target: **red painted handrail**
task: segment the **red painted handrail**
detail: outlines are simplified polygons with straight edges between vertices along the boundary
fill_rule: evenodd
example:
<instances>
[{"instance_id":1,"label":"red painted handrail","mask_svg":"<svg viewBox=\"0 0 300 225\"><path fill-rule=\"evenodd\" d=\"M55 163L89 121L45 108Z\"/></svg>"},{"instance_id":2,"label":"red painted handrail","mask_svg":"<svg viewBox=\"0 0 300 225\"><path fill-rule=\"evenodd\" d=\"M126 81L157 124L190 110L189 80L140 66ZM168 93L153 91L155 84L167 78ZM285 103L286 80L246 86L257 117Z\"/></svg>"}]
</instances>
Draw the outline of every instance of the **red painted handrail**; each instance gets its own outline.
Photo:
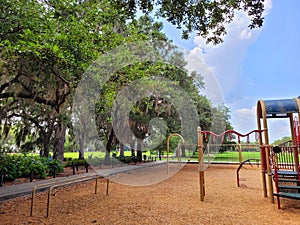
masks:
<instances>
[{"instance_id":1,"label":"red painted handrail","mask_svg":"<svg viewBox=\"0 0 300 225\"><path fill-rule=\"evenodd\" d=\"M253 130L246 134L242 134L234 130L227 130L220 134L215 134L214 132L210 131L201 131L201 133L205 134L209 134L214 136L216 137L220 137L225 136L223 135L230 133L228 134L232 134L232 133L237 135L241 137L245 137L253 133L261 133L267 130L268 129L265 129L261 130Z\"/></svg>"},{"instance_id":2,"label":"red painted handrail","mask_svg":"<svg viewBox=\"0 0 300 225\"><path fill-rule=\"evenodd\" d=\"M215 134L214 132L210 131L201 131L202 134L207 135L212 135L214 138L214 142L216 137L222 137L222 143L223 141L223 137L227 134L231 135L230 136L230 141L232 138L232 134L234 134L238 135L238 143L240 143L240 137L246 137L248 138L247 142L249 142L249 135L253 133L258 134L256 133L261 133L265 131L267 131L267 129L262 129L264 130L253 130L245 134L242 134L234 130L227 130L220 134ZM204 138L207 139L207 137Z\"/></svg>"}]
</instances>

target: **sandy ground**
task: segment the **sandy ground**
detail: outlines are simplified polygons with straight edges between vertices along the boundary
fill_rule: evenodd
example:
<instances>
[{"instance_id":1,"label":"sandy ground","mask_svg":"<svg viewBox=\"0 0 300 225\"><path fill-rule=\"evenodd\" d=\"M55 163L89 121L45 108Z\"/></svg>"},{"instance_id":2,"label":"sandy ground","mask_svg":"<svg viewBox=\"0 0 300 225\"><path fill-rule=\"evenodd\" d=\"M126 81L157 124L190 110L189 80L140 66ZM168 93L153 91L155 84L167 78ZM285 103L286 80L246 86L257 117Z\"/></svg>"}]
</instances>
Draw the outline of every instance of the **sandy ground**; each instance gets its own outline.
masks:
<instances>
[{"instance_id":1,"label":"sandy ground","mask_svg":"<svg viewBox=\"0 0 300 225\"><path fill-rule=\"evenodd\" d=\"M205 171L205 181L206 193L204 201L200 203L197 165L186 165L179 173L160 183L148 186L128 186L110 182L108 197L106 193L106 184L104 180L100 181L98 193L94 193L94 181L56 190L52 196L50 216L46 219L47 193L41 193L36 196L34 215L30 217L30 211L31 197L24 197L5 202L0 202L0 224L79 224L107 224L111 225L124 224L128 225L141 224L180 224L184 225L203 224L268 224L293 225L300 224L300 201L284 199L281 200L282 209L278 211L275 199L275 204L270 204L270 198L263 198L260 169L255 166L242 169L240 175L242 179L240 189L236 183L236 166L219 166L213 165ZM125 179L132 179L136 176L124 174ZM137 177L139 172L134 172Z\"/></svg>"}]
</instances>

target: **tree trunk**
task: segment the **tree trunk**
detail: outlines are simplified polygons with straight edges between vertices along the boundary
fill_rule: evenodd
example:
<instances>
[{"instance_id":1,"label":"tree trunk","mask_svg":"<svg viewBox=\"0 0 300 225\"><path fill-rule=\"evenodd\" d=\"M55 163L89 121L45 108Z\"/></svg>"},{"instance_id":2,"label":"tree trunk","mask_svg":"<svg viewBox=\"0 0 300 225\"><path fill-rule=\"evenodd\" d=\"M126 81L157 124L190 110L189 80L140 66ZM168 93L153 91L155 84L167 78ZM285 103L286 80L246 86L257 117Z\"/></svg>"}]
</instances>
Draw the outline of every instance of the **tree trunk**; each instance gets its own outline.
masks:
<instances>
[{"instance_id":1,"label":"tree trunk","mask_svg":"<svg viewBox=\"0 0 300 225\"><path fill-rule=\"evenodd\" d=\"M134 147L135 143L134 141L131 141L130 145L131 151L131 157L134 157L135 155L135 151Z\"/></svg>"},{"instance_id":2,"label":"tree trunk","mask_svg":"<svg viewBox=\"0 0 300 225\"><path fill-rule=\"evenodd\" d=\"M186 145L181 145L181 157L186 157L185 146Z\"/></svg>"},{"instance_id":3,"label":"tree trunk","mask_svg":"<svg viewBox=\"0 0 300 225\"><path fill-rule=\"evenodd\" d=\"M124 144L122 143L120 143L120 157L124 157Z\"/></svg>"},{"instance_id":4,"label":"tree trunk","mask_svg":"<svg viewBox=\"0 0 300 225\"><path fill-rule=\"evenodd\" d=\"M159 152L159 157L158 155L159 159L160 161L161 159L161 157L162 153L161 155L162 151L160 149Z\"/></svg>"},{"instance_id":5,"label":"tree trunk","mask_svg":"<svg viewBox=\"0 0 300 225\"><path fill-rule=\"evenodd\" d=\"M79 146L79 159L84 159L84 149L85 145L84 147L85 139L85 133L83 132L82 131L80 135Z\"/></svg>"},{"instance_id":6,"label":"tree trunk","mask_svg":"<svg viewBox=\"0 0 300 225\"><path fill-rule=\"evenodd\" d=\"M48 128L42 130L40 127L40 132L39 132L41 136L43 147L44 148L40 150L40 156L43 157L49 157L49 153L51 144L51 139L53 132L54 128L53 124L55 123L53 122L52 122L48 124Z\"/></svg>"},{"instance_id":7,"label":"tree trunk","mask_svg":"<svg viewBox=\"0 0 300 225\"><path fill-rule=\"evenodd\" d=\"M60 121L57 125L55 132L54 144L53 157L54 159L58 159L62 161L64 160L64 147L66 132L67 126L61 122Z\"/></svg>"},{"instance_id":8,"label":"tree trunk","mask_svg":"<svg viewBox=\"0 0 300 225\"><path fill-rule=\"evenodd\" d=\"M113 142L113 139L115 135L113 127L110 132L108 140L106 146L105 164L107 165L110 164L110 154Z\"/></svg>"},{"instance_id":9,"label":"tree trunk","mask_svg":"<svg viewBox=\"0 0 300 225\"><path fill-rule=\"evenodd\" d=\"M137 157L139 162L142 162L142 155L143 141L142 139L137 139Z\"/></svg>"},{"instance_id":10,"label":"tree trunk","mask_svg":"<svg viewBox=\"0 0 300 225\"><path fill-rule=\"evenodd\" d=\"M41 150L40 155L41 156L45 157L49 157L50 143L51 145L51 134L49 135L50 134L46 134L44 137L43 142L43 150Z\"/></svg>"}]
</instances>

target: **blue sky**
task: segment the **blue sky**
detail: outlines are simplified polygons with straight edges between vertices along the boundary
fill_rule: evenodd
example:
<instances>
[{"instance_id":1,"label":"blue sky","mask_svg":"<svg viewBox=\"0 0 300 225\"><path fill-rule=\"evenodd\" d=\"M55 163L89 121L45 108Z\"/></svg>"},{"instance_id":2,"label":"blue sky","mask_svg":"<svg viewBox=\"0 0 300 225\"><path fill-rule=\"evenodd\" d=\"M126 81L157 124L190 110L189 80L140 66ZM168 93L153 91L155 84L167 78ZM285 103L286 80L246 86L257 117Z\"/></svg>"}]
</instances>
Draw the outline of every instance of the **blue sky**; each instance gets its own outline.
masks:
<instances>
[{"instance_id":1,"label":"blue sky","mask_svg":"<svg viewBox=\"0 0 300 225\"><path fill-rule=\"evenodd\" d=\"M300 75L300 26L298 23L299 19L300 4L300 0L289 0L287 1L265 0L265 20L262 29L248 30L249 19L245 13L241 12L236 13L236 18L228 27L228 34L224 39L224 43L217 46L206 45L202 38L193 36L187 41L181 40L181 32L170 25L166 24L163 30L174 43L185 48L189 49L191 53L199 59L213 75L218 83L224 98L224 104L231 109L231 121L234 128L242 133L246 133L251 130L257 129L256 118L256 104L259 99L265 100L274 99L288 99L296 97L300 95L299 81ZM289 124L287 119L274 119L268 121L271 142L284 136L290 136ZM202 69L196 71L205 73Z\"/></svg>"}]
</instances>

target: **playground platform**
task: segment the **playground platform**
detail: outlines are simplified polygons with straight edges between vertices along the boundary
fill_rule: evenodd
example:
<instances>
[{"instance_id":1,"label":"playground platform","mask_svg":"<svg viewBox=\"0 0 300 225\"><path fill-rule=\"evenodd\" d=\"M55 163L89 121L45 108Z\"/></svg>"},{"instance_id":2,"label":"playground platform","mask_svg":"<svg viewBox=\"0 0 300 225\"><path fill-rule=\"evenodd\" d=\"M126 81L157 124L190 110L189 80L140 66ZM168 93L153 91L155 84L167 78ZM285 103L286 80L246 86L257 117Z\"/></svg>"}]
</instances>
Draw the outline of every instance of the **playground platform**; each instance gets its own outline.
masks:
<instances>
[{"instance_id":1,"label":"playground platform","mask_svg":"<svg viewBox=\"0 0 300 225\"><path fill-rule=\"evenodd\" d=\"M106 169L98 169L92 172L74 175L66 177L60 177L37 181L20 184L16 185L4 186L0 187L0 202L24 196L31 195L32 191L35 186L42 186L36 190L37 193L48 190L52 186L54 182L67 182L70 178L79 179L96 175L106 178L114 175L122 173L126 173L137 170L142 169L146 169L152 167L161 165L166 164L166 161L154 161L156 162L151 162L138 164L134 165L126 165L121 167L117 167Z\"/></svg>"}]
</instances>

